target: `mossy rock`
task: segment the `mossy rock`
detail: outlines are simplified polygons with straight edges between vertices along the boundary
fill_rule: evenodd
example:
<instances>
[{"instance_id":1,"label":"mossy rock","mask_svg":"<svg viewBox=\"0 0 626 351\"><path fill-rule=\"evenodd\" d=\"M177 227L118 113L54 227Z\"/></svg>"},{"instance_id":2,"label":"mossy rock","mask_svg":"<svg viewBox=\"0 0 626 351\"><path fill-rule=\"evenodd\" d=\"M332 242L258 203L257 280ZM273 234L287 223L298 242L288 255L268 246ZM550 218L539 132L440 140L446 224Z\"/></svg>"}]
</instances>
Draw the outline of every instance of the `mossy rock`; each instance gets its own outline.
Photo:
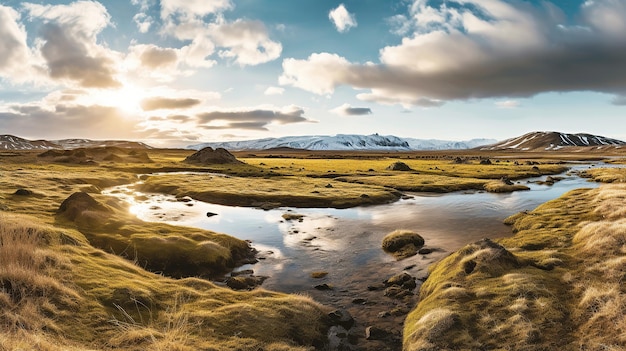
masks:
<instances>
[{"instance_id":1,"label":"mossy rock","mask_svg":"<svg viewBox=\"0 0 626 351\"><path fill-rule=\"evenodd\" d=\"M410 171L412 170L408 165L403 162L398 162L400 161L396 162L387 167L387 170L398 171Z\"/></svg>"},{"instance_id":2,"label":"mossy rock","mask_svg":"<svg viewBox=\"0 0 626 351\"><path fill-rule=\"evenodd\" d=\"M383 251L393 254L398 259L414 256L422 246L424 246L425 241L420 235L412 231L406 230L395 230L384 237L382 244Z\"/></svg>"}]
</instances>

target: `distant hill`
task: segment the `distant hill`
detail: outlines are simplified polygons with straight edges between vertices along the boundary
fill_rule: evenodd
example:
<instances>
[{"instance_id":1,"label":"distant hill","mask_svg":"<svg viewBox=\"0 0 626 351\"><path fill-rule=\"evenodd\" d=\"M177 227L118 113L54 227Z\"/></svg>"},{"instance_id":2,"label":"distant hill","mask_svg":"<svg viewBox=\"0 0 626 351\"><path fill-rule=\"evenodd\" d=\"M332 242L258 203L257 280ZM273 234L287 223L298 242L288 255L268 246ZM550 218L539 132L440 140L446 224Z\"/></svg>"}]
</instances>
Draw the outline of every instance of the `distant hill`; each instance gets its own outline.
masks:
<instances>
[{"instance_id":1,"label":"distant hill","mask_svg":"<svg viewBox=\"0 0 626 351\"><path fill-rule=\"evenodd\" d=\"M21 138L16 136L10 135L0 135L0 150L24 150L49 149L60 148L58 144L48 141L44 140L29 140Z\"/></svg>"},{"instance_id":2,"label":"distant hill","mask_svg":"<svg viewBox=\"0 0 626 351\"><path fill-rule=\"evenodd\" d=\"M222 148L232 151L249 150L262 150L282 148L313 150L376 150L401 151L424 150L465 149L473 148L495 142L493 139L475 139L467 141L446 141L446 140L402 138L395 136L383 136L378 134L366 135L340 134L333 136L291 136L276 138L268 138L242 141L220 142L210 142L192 145L186 148L197 150L205 147Z\"/></svg>"},{"instance_id":3,"label":"distant hill","mask_svg":"<svg viewBox=\"0 0 626 351\"><path fill-rule=\"evenodd\" d=\"M30 140L11 135L0 135L0 150L37 150L60 149L70 149L96 147L109 147L150 149L152 147L146 144L139 142L120 140L100 140L78 139L68 139L48 141L46 140Z\"/></svg>"},{"instance_id":4,"label":"distant hill","mask_svg":"<svg viewBox=\"0 0 626 351\"><path fill-rule=\"evenodd\" d=\"M626 144L626 142L623 141L590 134L581 133L577 134L571 134L556 132L531 132L518 137L509 139L492 144L480 147L480 150L517 150L524 151L557 150L569 147L620 147Z\"/></svg>"}]
</instances>

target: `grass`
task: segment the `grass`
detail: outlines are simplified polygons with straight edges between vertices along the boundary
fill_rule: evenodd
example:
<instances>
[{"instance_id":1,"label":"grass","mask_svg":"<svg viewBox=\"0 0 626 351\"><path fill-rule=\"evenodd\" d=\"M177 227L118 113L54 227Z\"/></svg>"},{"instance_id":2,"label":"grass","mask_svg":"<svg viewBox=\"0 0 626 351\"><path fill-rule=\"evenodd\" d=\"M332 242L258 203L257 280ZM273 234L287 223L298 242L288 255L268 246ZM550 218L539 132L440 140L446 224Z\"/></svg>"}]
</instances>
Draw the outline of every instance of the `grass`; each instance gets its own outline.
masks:
<instances>
[{"instance_id":1,"label":"grass","mask_svg":"<svg viewBox=\"0 0 626 351\"><path fill-rule=\"evenodd\" d=\"M196 278L174 279L148 272L129 261L94 248L80 232L72 229L60 229L44 223L31 216L3 213L1 217L0 240L0 279L2 286L0 310L2 327L5 332L0 340L0 349L85 350L143 350L150 347L159 350L229 350L233 349L304 350L306 345L317 345L325 335L325 312L320 306L306 297L274 293L262 290L247 292L235 292ZM282 322L286 320L292 321L287 329Z\"/></svg>"},{"instance_id":2,"label":"grass","mask_svg":"<svg viewBox=\"0 0 626 351\"><path fill-rule=\"evenodd\" d=\"M152 176L139 186L139 190L150 192L167 193L179 197L188 196L198 200L226 205L262 207L267 208L284 206L303 207L324 207L345 208L361 205L387 203L399 199L400 194L392 189L333 181L328 179L290 176L274 176L269 178L205 175L190 174L182 178L178 175L170 175Z\"/></svg>"},{"instance_id":3,"label":"grass","mask_svg":"<svg viewBox=\"0 0 626 351\"><path fill-rule=\"evenodd\" d=\"M560 198L546 203L533 211L518 214L507 219L516 235L488 244L481 242L468 245L430 268L430 274L420 291L420 302L407 318L404 331L404 350L449 349L464 349L471 350L494 349L527 350L548 349L621 350L626 342L626 290L623 286L626 246L626 213L623 209L623 202L626 197L626 187L622 185L603 185L597 190L582 189L571 191Z\"/></svg>"},{"instance_id":4,"label":"grass","mask_svg":"<svg viewBox=\"0 0 626 351\"><path fill-rule=\"evenodd\" d=\"M147 178L143 189L221 203L255 206L350 207L398 200L401 190L442 192L484 188L488 182L562 172L564 166L543 157L536 166L504 159L480 166L476 156L458 165L449 157L402 155L342 155L343 159L247 157L242 165L190 165L180 162L192 152L184 150L149 150L139 158L129 154L98 157L95 164L37 157L37 152L7 152L0 154L0 327L0 349L77 350L304 350L321 347L328 328L326 309L307 297L258 290L235 292L197 277L219 275L250 254L248 244L224 234L139 221L128 214L124 205L99 193L104 187L135 182L139 174L172 171L203 172L177 176L158 175ZM454 254L435 266L423 287L420 305L407 317L404 348L496 348L506 345L513 349L553 348L584 345L587 349L619 345L623 300L622 221L626 189L615 187L575 191L536 210L510 219L517 236L499 242L503 248L489 244L475 244ZM414 170L403 172L385 170L390 164L401 160ZM82 196L58 213L61 204L76 193ZM560 335L555 324L579 334ZM618 326L615 333L601 333L612 325ZM18 188L31 191L16 196ZM607 258L593 250L606 250Z\"/></svg>"}]
</instances>

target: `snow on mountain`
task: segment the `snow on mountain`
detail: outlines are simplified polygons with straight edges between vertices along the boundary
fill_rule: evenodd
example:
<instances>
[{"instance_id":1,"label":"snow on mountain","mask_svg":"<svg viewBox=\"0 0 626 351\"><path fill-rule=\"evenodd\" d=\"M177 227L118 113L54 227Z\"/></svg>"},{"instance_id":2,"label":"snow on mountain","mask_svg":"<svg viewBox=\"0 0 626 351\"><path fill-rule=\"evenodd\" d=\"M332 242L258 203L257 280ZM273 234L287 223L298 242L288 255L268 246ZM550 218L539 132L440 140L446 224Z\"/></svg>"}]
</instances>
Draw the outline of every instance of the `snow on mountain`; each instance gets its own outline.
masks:
<instances>
[{"instance_id":1,"label":"snow on mountain","mask_svg":"<svg viewBox=\"0 0 626 351\"><path fill-rule=\"evenodd\" d=\"M509 139L496 143L482 147L481 150L519 150L523 151L532 150L558 150L567 147L587 147L591 146L600 147L605 147L610 146L615 147L619 147L626 144L624 141L583 133L575 134L571 134L556 132L531 132L518 137Z\"/></svg>"},{"instance_id":2,"label":"snow on mountain","mask_svg":"<svg viewBox=\"0 0 626 351\"><path fill-rule=\"evenodd\" d=\"M51 142L43 140L29 140L21 138L16 136L10 135L0 135L0 150L25 150L46 149L50 149L61 148L58 144Z\"/></svg>"},{"instance_id":3,"label":"snow on mountain","mask_svg":"<svg viewBox=\"0 0 626 351\"><path fill-rule=\"evenodd\" d=\"M43 140L30 140L11 135L0 135L0 150L36 150L40 149L44 150L49 149L69 149L95 147L100 147L113 146L123 148L153 148L143 143L131 141L117 140L106 140L102 141L85 139L67 139L51 141Z\"/></svg>"},{"instance_id":4,"label":"snow on mountain","mask_svg":"<svg viewBox=\"0 0 626 351\"><path fill-rule=\"evenodd\" d=\"M294 136L241 141L221 142L211 142L191 145L186 148L198 150L205 147L222 148L233 151L242 150L261 150L274 148L287 147L296 149L317 150L377 150L400 151L423 150L466 149L495 142L491 139L477 139L459 142L439 140L427 140L408 138L401 138L394 136L382 136L378 134L363 135L339 134L334 136Z\"/></svg>"},{"instance_id":5,"label":"snow on mountain","mask_svg":"<svg viewBox=\"0 0 626 351\"><path fill-rule=\"evenodd\" d=\"M84 148L95 147L109 147L132 148L144 148L148 149L152 148L152 147L144 143L132 141L120 140L101 140L79 139L63 139L61 140L55 140L54 143L59 144L61 148L66 149Z\"/></svg>"}]
</instances>

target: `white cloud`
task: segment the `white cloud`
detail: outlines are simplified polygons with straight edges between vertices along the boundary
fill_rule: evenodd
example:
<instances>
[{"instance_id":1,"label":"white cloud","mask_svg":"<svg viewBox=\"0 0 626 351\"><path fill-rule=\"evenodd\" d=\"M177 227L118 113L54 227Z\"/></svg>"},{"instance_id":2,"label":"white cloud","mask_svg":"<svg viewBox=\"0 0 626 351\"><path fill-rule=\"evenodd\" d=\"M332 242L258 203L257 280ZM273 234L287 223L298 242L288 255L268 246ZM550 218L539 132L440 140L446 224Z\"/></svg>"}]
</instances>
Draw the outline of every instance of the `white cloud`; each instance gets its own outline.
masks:
<instances>
[{"instance_id":1,"label":"white cloud","mask_svg":"<svg viewBox=\"0 0 626 351\"><path fill-rule=\"evenodd\" d=\"M362 100L390 104L415 105L431 107L440 105L447 101L499 97L526 97L544 92L591 91L619 94L626 90L626 72L623 68L626 57L626 38L623 28L626 22L626 4L618 0L589 0L580 8L581 22L563 26L565 16L556 6L549 4L535 5L525 2L511 2L500 0L452 0L438 6L431 6L427 0L414 0L409 7L407 16L394 18L396 30L406 33L400 44L381 48L379 63L355 63L333 53L314 53L304 60L288 58L283 61L283 73L279 80L281 84L294 86L320 95L332 94L338 86L349 86L358 90L368 89L356 96Z\"/></svg>"},{"instance_id":2,"label":"white cloud","mask_svg":"<svg viewBox=\"0 0 626 351\"><path fill-rule=\"evenodd\" d=\"M284 93L285 89L283 88L271 86L264 91L264 95L281 95Z\"/></svg>"},{"instance_id":3,"label":"white cloud","mask_svg":"<svg viewBox=\"0 0 626 351\"><path fill-rule=\"evenodd\" d=\"M27 45L27 34L23 25L17 22L21 18L18 12L9 7L0 5L0 53L0 77L6 77L15 82L22 83L33 79L33 57Z\"/></svg>"},{"instance_id":4,"label":"white cloud","mask_svg":"<svg viewBox=\"0 0 626 351\"><path fill-rule=\"evenodd\" d=\"M280 57L282 50L282 43L270 39L268 31L263 22L254 20L238 19L231 21L225 19L222 12L232 8L232 3L226 0L198 1L167 0L162 6L161 15L165 22L162 32L181 41L190 43L183 49L186 64L192 67L202 67L207 68L212 66L217 62L210 58L216 54L221 58L230 60L242 66L260 64L274 60Z\"/></svg>"},{"instance_id":5,"label":"white cloud","mask_svg":"<svg viewBox=\"0 0 626 351\"><path fill-rule=\"evenodd\" d=\"M495 102L495 105L500 108L510 109L519 107L521 105L519 101L515 100L506 100L502 101L499 101Z\"/></svg>"},{"instance_id":6,"label":"white cloud","mask_svg":"<svg viewBox=\"0 0 626 351\"><path fill-rule=\"evenodd\" d=\"M340 4L338 7L330 11L328 16L331 21L335 26L339 32L346 32L353 28L357 26L357 22L354 14L349 13L344 4Z\"/></svg>"},{"instance_id":7,"label":"white cloud","mask_svg":"<svg viewBox=\"0 0 626 351\"><path fill-rule=\"evenodd\" d=\"M138 13L133 17L133 21L135 22L140 33L147 33L150 29L153 23L153 18L144 13Z\"/></svg>"},{"instance_id":8,"label":"white cloud","mask_svg":"<svg viewBox=\"0 0 626 351\"><path fill-rule=\"evenodd\" d=\"M196 17L200 18L208 15L218 13L232 8L234 4L229 0L161 0L161 16L163 19L167 19L175 15L180 15L185 18Z\"/></svg>"},{"instance_id":9,"label":"white cloud","mask_svg":"<svg viewBox=\"0 0 626 351\"><path fill-rule=\"evenodd\" d=\"M98 42L97 35L105 28L111 24L110 17L105 8L100 3L88 1L80 1L65 5L40 5L28 3L22 5L32 19L41 19L44 23L40 30L40 37L35 48L44 60L50 78L57 81L69 81L84 87L102 88L119 87L120 84L116 77L117 73L117 65L121 55Z\"/></svg>"},{"instance_id":10,"label":"white cloud","mask_svg":"<svg viewBox=\"0 0 626 351\"><path fill-rule=\"evenodd\" d=\"M331 110L329 111L331 112L338 115L345 116L358 116L371 114L373 113L371 109L372 108L356 107L352 107L349 103L348 105L347 103L342 105Z\"/></svg>"}]
</instances>

